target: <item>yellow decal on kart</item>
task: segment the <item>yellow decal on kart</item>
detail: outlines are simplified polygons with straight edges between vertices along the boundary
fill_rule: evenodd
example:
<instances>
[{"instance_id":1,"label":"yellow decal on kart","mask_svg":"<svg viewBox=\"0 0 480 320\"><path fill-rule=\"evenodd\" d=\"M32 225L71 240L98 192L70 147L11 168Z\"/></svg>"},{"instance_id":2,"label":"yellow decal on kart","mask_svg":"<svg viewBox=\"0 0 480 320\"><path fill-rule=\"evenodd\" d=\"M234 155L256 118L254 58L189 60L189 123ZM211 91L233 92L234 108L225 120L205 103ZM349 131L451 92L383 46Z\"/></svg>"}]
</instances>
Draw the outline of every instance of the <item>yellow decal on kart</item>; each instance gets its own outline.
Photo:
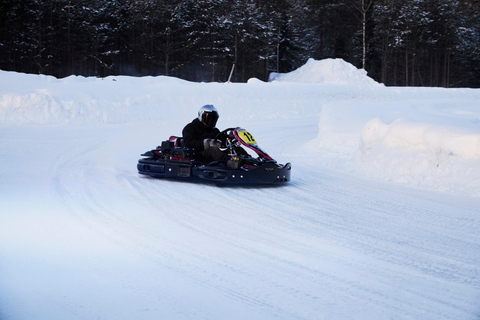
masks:
<instances>
[{"instance_id":1,"label":"yellow decal on kart","mask_svg":"<svg viewBox=\"0 0 480 320\"><path fill-rule=\"evenodd\" d=\"M257 144L254 138L248 131L244 130L239 130L238 133L239 137L246 143L251 145L255 145Z\"/></svg>"}]
</instances>

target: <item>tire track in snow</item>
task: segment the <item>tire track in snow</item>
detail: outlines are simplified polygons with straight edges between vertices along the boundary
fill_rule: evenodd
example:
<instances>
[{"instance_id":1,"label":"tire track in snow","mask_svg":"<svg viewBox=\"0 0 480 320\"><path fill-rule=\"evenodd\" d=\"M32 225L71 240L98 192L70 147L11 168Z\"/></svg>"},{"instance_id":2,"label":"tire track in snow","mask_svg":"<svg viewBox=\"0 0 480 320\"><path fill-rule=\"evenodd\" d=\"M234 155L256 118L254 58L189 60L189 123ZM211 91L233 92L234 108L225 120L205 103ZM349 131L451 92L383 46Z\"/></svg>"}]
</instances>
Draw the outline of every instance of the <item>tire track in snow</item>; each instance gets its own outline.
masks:
<instances>
[{"instance_id":1,"label":"tire track in snow","mask_svg":"<svg viewBox=\"0 0 480 320\"><path fill-rule=\"evenodd\" d=\"M99 172L101 168L89 163L95 153L95 147L90 146L84 150L80 147L78 152L67 152L65 156L58 160L55 166L53 182L57 192L71 208L72 212L78 212L77 217L96 231L134 252L173 272L180 273L185 271L194 272L200 274L208 271L199 263L191 265L192 257L195 253L190 249L185 249L185 243L177 243L146 226L158 219L164 222L172 222L170 227L177 229L181 228L185 229L185 223L178 223L178 219L172 219L169 213L173 214L188 212L188 208L178 208L178 196L169 192L165 196L165 190L158 188L158 180L148 179L141 179L142 185L138 184L139 176L129 177L120 176L114 171ZM129 195L130 200L137 203L142 202L139 215L150 215L149 221L121 217L124 211L115 202L117 195L108 199L110 192L121 192L125 195ZM266 307L264 303L260 303L247 295L240 294L225 287L213 286L187 273L185 277L189 277L199 285L223 292L229 296L248 305ZM164 243L172 247L168 250L160 250L151 243ZM174 212L163 212L157 209L166 207L175 208ZM184 270L176 270L170 265L173 261L175 266ZM176 182L168 182L167 190L171 190L171 184ZM102 191L106 186L107 181L109 192ZM209 263L211 259L207 257L204 262ZM95 185L100 180L102 185ZM149 206L149 210L144 209Z\"/></svg>"},{"instance_id":2,"label":"tire track in snow","mask_svg":"<svg viewBox=\"0 0 480 320\"><path fill-rule=\"evenodd\" d=\"M80 145L57 163L56 189L68 206L93 228L129 250L156 264L160 269L184 275L191 284L205 288L206 292L219 292L222 301L238 304L249 310L286 318L311 319L321 313L322 305L339 304L355 297L352 306L363 306L364 312L380 316L389 310L412 308L412 314L429 313L432 317L466 316L462 309L469 303L454 295L467 287L478 287L475 265L480 260L473 250L479 243L474 233L479 230L474 208L464 207L461 218L457 216L458 208L445 203L432 204L433 200L418 197L407 190L385 185L385 189L379 189L378 185L319 168L303 155L293 155L293 180L289 185L278 188L220 188L206 184L197 184L144 178L122 169L95 166L95 152L110 142L106 139L95 145ZM287 158L294 138L283 142L277 151ZM440 233L448 226L452 226L452 232L445 238ZM347 308L344 312L339 307L336 316L351 316ZM303 135L313 136L312 127L307 125ZM290 136L303 134L296 124ZM440 289L447 284L452 294ZM464 254L450 249L466 248ZM300 304L305 307L300 311L293 304ZM420 283L420 287L411 287L411 283ZM402 296L395 295L394 290L402 292ZM264 149L275 157L277 153ZM284 132L290 131L282 124Z\"/></svg>"}]
</instances>

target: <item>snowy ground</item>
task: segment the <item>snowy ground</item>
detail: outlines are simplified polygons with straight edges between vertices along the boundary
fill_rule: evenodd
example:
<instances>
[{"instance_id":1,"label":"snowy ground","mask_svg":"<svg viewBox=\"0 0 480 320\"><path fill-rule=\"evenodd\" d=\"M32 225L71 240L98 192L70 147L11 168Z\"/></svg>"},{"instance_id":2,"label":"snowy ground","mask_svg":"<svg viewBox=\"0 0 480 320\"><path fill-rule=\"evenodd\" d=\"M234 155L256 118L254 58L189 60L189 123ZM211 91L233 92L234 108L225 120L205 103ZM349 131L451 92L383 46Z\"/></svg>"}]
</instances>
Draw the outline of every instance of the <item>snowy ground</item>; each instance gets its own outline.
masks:
<instances>
[{"instance_id":1,"label":"snowy ground","mask_svg":"<svg viewBox=\"0 0 480 320\"><path fill-rule=\"evenodd\" d=\"M276 75L274 82L264 83L252 78L247 84L192 83L166 77L146 78L111 77L104 79L74 77L58 80L51 77L0 72L0 319L402 319L480 319L480 89L385 88L341 60L310 61L292 74ZM241 125L252 133L261 147L280 162L292 162L292 182L277 188L233 188L140 177L135 170L138 156L172 134L180 134L184 125L193 119L199 106L212 102L220 111L219 128Z\"/></svg>"}]
</instances>

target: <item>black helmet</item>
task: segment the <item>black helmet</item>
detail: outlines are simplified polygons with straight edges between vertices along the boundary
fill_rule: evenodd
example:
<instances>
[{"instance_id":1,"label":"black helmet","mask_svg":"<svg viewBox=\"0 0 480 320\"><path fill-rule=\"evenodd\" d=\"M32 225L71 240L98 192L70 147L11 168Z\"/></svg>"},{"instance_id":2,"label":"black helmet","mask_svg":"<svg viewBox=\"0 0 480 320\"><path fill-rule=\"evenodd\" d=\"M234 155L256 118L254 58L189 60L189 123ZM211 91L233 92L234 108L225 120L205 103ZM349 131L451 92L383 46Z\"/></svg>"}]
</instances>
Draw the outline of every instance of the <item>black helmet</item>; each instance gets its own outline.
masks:
<instances>
[{"instance_id":1,"label":"black helmet","mask_svg":"<svg viewBox=\"0 0 480 320\"><path fill-rule=\"evenodd\" d=\"M219 114L216 108L212 105L204 105L199 109L198 114L198 118L202 123L211 128L215 128L218 118L219 118Z\"/></svg>"}]
</instances>

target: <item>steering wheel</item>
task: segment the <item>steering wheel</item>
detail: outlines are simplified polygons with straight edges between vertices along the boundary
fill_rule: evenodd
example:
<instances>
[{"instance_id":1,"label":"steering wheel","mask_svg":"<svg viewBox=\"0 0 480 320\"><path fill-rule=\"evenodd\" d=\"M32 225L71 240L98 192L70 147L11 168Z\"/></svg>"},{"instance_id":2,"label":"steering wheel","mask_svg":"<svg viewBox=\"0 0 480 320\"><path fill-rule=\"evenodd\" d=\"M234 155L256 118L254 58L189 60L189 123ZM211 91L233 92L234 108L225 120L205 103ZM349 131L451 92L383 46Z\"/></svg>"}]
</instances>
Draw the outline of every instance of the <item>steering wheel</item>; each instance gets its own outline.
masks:
<instances>
[{"instance_id":1,"label":"steering wheel","mask_svg":"<svg viewBox=\"0 0 480 320\"><path fill-rule=\"evenodd\" d=\"M216 140L220 140L222 143L222 145L226 145L226 140L228 137L233 138L233 134L232 133L235 128L227 128L217 134L215 137Z\"/></svg>"}]
</instances>

